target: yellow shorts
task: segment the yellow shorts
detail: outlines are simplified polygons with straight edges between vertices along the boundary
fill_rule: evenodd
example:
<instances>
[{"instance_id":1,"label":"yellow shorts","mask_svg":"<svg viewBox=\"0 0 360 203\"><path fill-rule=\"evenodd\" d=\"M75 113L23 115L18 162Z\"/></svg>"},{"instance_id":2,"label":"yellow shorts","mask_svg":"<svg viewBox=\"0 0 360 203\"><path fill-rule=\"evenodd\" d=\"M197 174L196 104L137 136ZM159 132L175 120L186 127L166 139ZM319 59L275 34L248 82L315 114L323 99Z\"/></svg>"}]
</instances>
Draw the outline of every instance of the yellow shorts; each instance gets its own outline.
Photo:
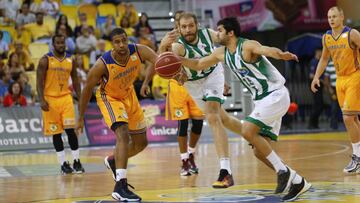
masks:
<instances>
[{"instance_id":1,"label":"yellow shorts","mask_svg":"<svg viewBox=\"0 0 360 203\"><path fill-rule=\"evenodd\" d=\"M110 96L100 92L99 89L96 93L96 100L107 126L111 129L111 126L116 122L124 122L128 123L129 129L132 133L136 133L136 131L143 131L146 127L143 111L138 100L134 89L132 87L129 94L127 97L120 99L115 99Z\"/></svg>"},{"instance_id":2,"label":"yellow shorts","mask_svg":"<svg viewBox=\"0 0 360 203\"><path fill-rule=\"evenodd\" d=\"M59 97L55 97L45 96L45 99L48 103L49 107L49 111L42 111L43 123L43 128L44 134L48 136L57 134L62 133L65 129L74 128L75 126L75 114L73 101L72 96L70 94L63 96Z\"/></svg>"},{"instance_id":3,"label":"yellow shorts","mask_svg":"<svg viewBox=\"0 0 360 203\"><path fill-rule=\"evenodd\" d=\"M182 120L192 118L200 118L204 116L204 114L197 105L191 96L185 88L185 87L178 85L178 83L174 80L170 80L168 88L168 92L166 100L166 110L165 112L166 116L166 120Z\"/></svg>"},{"instance_id":4,"label":"yellow shorts","mask_svg":"<svg viewBox=\"0 0 360 203\"><path fill-rule=\"evenodd\" d=\"M353 73L349 76L341 76L337 77L336 85L336 89L339 105L344 113L351 114L356 114L360 113L360 99L359 101L360 95L360 70L357 70L357 71Z\"/></svg>"}]
</instances>

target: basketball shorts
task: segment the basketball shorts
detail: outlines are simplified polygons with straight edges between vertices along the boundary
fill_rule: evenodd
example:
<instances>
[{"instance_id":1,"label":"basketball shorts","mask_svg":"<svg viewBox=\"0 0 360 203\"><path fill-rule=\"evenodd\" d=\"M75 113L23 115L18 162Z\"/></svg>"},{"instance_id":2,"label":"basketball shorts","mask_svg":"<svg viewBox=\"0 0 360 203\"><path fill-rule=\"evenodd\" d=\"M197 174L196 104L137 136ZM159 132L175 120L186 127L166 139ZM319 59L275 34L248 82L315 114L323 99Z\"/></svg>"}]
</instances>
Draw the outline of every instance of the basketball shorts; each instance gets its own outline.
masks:
<instances>
[{"instance_id":1,"label":"basketball shorts","mask_svg":"<svg viewBox=\"0 0 360 203\"><path fill-rule=\"evenodd\" d=\"M66 129L70 129L75 127L75 113L72 95L70 94L64 96L58 97L45 96L45 100L46 100L49 106L49 111L42 111L43 123L43 130L45 135L48 136L57 134L61 133Z\"/></svg>"},{"instance_id":2,"label":"basketball shorts","mask_svg":"<svg viewBox=\"0 0 360 203\"><path fill-rule=\"evenodd\" d=\"M223 94L224 88L224 72L223 68L221 64L219 64L213 71L213 72L206 77L198 80L185 82L184 86L195 101L199 107L204 113L205 107L205 102L208 101L215 101L220 103L220 104L224 103L224 98Z\"/></svg>"},{"instance_id":3,"label":"basketball shorts","mask_svg":"<svg viewBox=\"0 0 360 203\"><path fill-rule=\"evenodd\" d=\"M285 86L280 89L274 91L270 94L260 100L254 100L255 107L251 114L245 118L245 120L254 124L260 127L260 135L271 138L272 140L276 141L278 137L280 130L281 126L282 118L287 112L290 104L290 99L289 92Z\"/></svg>"},{"instance_id":4,"label":"basketball shorts","mask_svg":"<svg viewBox=\"0 0 360 203\"><path fill-rule=\"evenodd\" d=\"M340 108L341 108L344 114L359 114L360 112L360 104L359 100L360 96L360 70L357 70L357 71L353 73L349 76L338 76L336 82L336 88L337 96Z\"/></svg>"},{"instance_id":5,"label":"basketball shorts","mask_svg":"<svg viewBox=\"0 0 360 203\"><path fill-rule=\"evenodd\" d=\"M100 89L96 93L96 97L97 103L103 116L105 123L111 130L111 126L116 122L124 122L128 123L129 131L132 131L132 133L136 133L137 131L142 132L146 127L146 123L144 117L143 111L137 98L134 88L131 88L129 94L124 98L120 99L116 99L104 93L101 93Z\"/></svg>"},{"instance_id":6,"label":"basketball shorts","mask_svg":"<svg viewBox=\"0 0 360 203\"><path fill-rule=\"evenodd\" d=\"M166 116L166 120L182 120L192 118L201 118L205 115L204 114L199 108L196 104L192 97L191 97L186 89L182 86L178 85L177 81L173 80L170 80L169 83L168 88L168 92L166 100L166 108L165 112Z\"/></svg>"}]
</instances>

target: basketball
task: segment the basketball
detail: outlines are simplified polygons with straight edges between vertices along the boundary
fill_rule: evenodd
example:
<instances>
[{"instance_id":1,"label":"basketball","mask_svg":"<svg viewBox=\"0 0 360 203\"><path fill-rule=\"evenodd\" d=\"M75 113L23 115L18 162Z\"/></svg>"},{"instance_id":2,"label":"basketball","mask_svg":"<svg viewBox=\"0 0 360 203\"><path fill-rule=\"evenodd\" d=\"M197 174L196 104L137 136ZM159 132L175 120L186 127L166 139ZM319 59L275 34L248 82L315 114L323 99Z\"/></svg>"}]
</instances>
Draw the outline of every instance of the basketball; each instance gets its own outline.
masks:
<instances>
[{"instance_id":1,"label":"basketball","mask_svg":"<svg viewBox=\"0 0 360 203\"><path fill-rule=\"evenodd\" d=\"M155 63L155 70L159 76L166 79L170 79L172 78L181 71L181 61L178 56L177 56L171 52L165 52L161 54L160 54L157 59Z\"/></svg>"},{"instance_id":2,"label":"basketball","mask_svg":"<svg viewBox=\"0 0 360 203\"><path fill-rule=\"evenodd\" d=\"M298 105L294 102L292 102L289 107L288 112L291 116L292 115L296 113L298 109Z\"/></svg>"}]
</instances>

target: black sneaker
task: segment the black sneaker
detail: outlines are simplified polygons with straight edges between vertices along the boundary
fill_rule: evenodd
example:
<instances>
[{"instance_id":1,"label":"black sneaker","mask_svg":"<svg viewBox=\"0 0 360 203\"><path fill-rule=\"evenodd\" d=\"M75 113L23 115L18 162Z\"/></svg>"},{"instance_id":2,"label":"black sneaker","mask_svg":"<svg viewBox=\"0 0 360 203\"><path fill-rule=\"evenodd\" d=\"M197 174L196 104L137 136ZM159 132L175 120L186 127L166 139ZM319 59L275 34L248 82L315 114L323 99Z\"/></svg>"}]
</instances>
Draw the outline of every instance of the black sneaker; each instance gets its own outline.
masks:
<instances>
[{"instance_id":1,"label":"black sneaker","mask_svg":"<svg viewBox=\"0 0 360 203\"><path fill-rule=\"evenodd\" d=\"M61 166L61 174L70 174L74 171L73 170L71 167L69 162L67 161L65 161Z\"/></svg>"},{"instance_id":2,"label":"black sneaker","mask_svg":"<svg viewBox=\"0 0 360 203\"><path fill-rule=\"evenodd\" d=\"M289 189L290 185L296 174L294 170L293 170L288 167L285 168L289 169L287 171L281 170L277 173L277 186L275 192L275 194L281 193Z\"/></svg>"},{"instance_id":3,"label":"black sneaker","mask_svg":"<svg viewBox=\"0 0 360 203\"><path fill-rule=\"evenodd\" d=\"M114 189L113 193L112 191L112 196L115 200L122 201L133 202L137 202L141 201L141 198L137 195L128 189L128 185L129 186L134 189L135 188L128 184L127 183L127 179L121 179L121 180L116 182Z\"/></svg>"},{"instance_id":4,"label":"black sneaker","mask_svg":"<svg viewBox=\"0 0 360 203\"><path fill-rule=\"evenodd\" d=\"M190 170L190 168L189 159L184 159L183 158L182 163L180 174L182 176L189 176L191 175Z\"/></svg>"},{"instance_id":5,"label":"black sneaker","mask_svg":"<svg viewBox=\"0 0 360 203\"><path fill-rule=\"evenodd\" d=\"M282 199L282 201L294 201L300 195L304 193L310 189L311 188L311 184L307 182L303 177L302 180L300 184L292 184L287 195L285 195Z\"/></svg>"},{"instance_id":6,"label":"black sneaker","mask_svg":"<svg viewBox=\"0 0 360 203\"><path fill-rule=\"evenodd\" d=\"M104 159L104 163L107 168L112 171L112 175L115 182L116 180L116 169L115 160L113 155L109 156L106 156Z\"/></svg>"},{"instance_id":7,"label":"black sneaker","mask_svg":"<svg viewBox=\"0 0 360 203\"><path fill-rule=\"evenodd\" d=\"M78 160L74 160L73 164L73 168L75 172L75 173L80 174L85 172L85 171L80 161L80 159L76 159Z\"/></svg>"},{"instance_id":8,"label":"black sneaker","mask_svg":"<svg viewBox=\"0 0 360 203\"><path fill-rule=\"evenodd\" d=\"M190 152L189 158L190 170L189 168L190 173L194 174L198 174L199 170L195 163L195 158L193 154L191 153Z\"/></svg>"},{"instance_id":9,"label":"black sneaker","mask_svg":"<svg viewBox=\"0 0 360 203\"><path fill-rule=\"evenodd\" d=\"M225 169L221 169L219 175L218 180L213 183L212 186L214 188L227 188L234 185L234 181L232 175Z\"/></svg>"}]
</instances>

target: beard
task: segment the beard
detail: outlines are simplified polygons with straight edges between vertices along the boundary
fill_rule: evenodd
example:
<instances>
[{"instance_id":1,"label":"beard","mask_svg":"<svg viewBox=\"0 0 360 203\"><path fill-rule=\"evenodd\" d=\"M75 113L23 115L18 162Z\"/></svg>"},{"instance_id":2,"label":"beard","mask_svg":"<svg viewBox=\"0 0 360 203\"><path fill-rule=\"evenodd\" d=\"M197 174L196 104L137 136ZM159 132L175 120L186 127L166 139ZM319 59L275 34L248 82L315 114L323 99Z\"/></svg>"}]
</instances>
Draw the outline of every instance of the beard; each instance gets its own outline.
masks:
<instances>
[{"instance_id":1,"label":"beard","mask_svg":"<svg viewBox=\"0 0 360 203\"><path fill-rule=\"evenodd\" d=\"M65 48L59 48L54 50L59 54L61 54L61 55L65 53Z\"/></svg>"},{"instance_id":2,"label":"beard","mask_svg":"<svg viewBox=\"0 0 360 203\"><path fill-rule=\"evenodd\" d=\"M185 42L191 43L195 41L196 39L196 33L192 33L194 34L185 34L187 35L181 34L181 36L187 41Z\"/></svg>"}]
</instances>

